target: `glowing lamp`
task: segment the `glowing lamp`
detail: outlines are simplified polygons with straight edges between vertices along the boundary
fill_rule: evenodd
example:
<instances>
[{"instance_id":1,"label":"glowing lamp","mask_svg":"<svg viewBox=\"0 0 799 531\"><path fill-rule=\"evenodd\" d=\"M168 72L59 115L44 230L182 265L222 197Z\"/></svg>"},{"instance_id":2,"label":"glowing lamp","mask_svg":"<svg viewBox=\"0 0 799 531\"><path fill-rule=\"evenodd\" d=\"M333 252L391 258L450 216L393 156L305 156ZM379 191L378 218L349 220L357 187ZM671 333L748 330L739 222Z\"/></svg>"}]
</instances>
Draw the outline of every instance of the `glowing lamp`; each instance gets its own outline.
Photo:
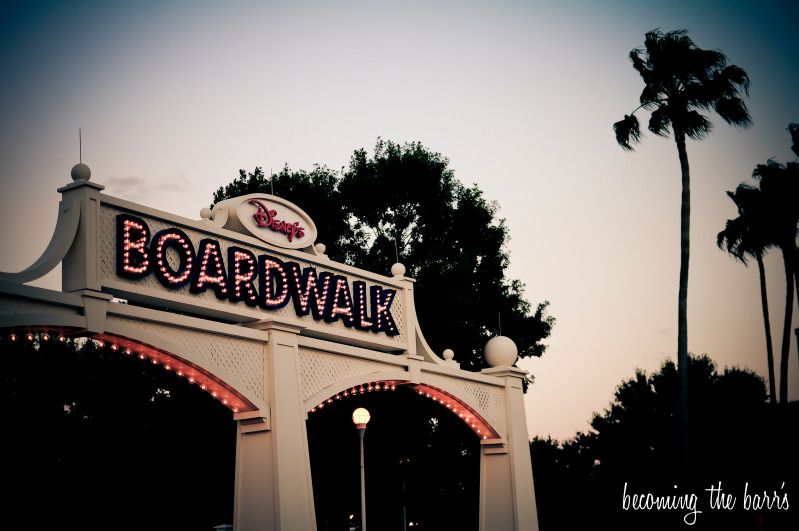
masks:
<instances>
[{"instance_id":1,"label":"glowing lamp","mask_svg":"<svg viewBox=\"0 0 799 531\"><path fill-rule=\"evenodd\" d=\"M370 413L364 408L357 408L352 415L352 420L358 429L365 429L366 425L370 420Z\"/></svg>"}]
</instances>

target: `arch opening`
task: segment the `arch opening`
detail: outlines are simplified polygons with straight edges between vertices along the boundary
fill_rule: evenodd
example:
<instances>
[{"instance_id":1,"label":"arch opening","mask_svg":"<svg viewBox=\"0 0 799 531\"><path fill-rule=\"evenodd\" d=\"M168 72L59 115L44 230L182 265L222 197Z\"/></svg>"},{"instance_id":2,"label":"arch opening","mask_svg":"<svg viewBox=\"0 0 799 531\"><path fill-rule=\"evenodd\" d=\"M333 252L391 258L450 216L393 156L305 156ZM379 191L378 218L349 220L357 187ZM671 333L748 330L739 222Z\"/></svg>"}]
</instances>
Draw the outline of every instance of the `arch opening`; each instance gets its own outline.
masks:
<instances>
[{"instance_id":1,"label":"arch opening","mask_svg":"<svg viewBox=\"0 0 799 531\"><path fill-rule=\"evenodd\" d=\"M51 341L64 342L68 339L92 341L100 348L108 345L111 351L125 357L133 357L174 374L201 389L234 413L253 411L258 408L230 386L214 375L178 356L136 340L112 334L86 334L78 329L59 327L37 327L4 329L3 335L9 342L25 341L32 343L45 344Z\"/></svg>"},{"instance_id":2,"label":"arch opening","mask_svg":"<svg viewBox=\"0 0 799 531\"><path fill-rule=\"evenodd\" d=\"M3 412L7 449L3 458L4 479L12 486L4 516L7 525L32 528L79 527L86 529L148 529L207 528L232 521L233 484L235 453L235 425L229 410L195 385L140 360L111 349L111 345L77 335L78 330L19 330L0 336L4 379L0 391L0 408Z\"/></svg>"},{"instance_id":3,"label":"arch opening","mask_svg":"<svg viewBox=\"0 0 799 531\"><path fill-rule=\"evenodd\" d=\"M402 382L371 381L363 383L364 393L358 385L353 396L351 386L346 397L342 392L325 400L321 409L317 406L308 414L307 426L317 524L318 531L346 529L360 522L359 437L351 416L357 407L366 407L371 416L364 435L365 458L367 523L372 529L441 529L478 530L478 523L481 440L473 429L444 404L419 394L415 385Z\"/></svg>"},{"instance_id":4,"label":"arch opening","mask_svg":"<svg viewBox=\"0 0 799 531\"><path fill-rule=\"evenodd\" d=\"M334 403L374 392L396 391L398 386L413 390L417 395L440 405L448 410L473 431L481 440L496 439L500 437L496 430L478 413L470 406L462 400L452 394L431 385L411 383L406 381L390 380L371 380L347 388L329 396L308 410L308 414L313 414Z\"/></svg>"}]
</instances>

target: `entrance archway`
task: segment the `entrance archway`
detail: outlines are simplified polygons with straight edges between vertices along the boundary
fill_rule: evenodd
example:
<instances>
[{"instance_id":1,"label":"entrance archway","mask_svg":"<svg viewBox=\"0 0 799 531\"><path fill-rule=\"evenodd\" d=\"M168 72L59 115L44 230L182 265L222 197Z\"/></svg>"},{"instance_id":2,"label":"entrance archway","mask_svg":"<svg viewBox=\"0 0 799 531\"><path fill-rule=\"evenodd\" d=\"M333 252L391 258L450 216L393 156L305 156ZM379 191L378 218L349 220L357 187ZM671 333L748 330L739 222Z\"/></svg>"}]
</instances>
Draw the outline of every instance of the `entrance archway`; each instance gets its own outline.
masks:
<instances>
[{"instance_id":1,"label":"entrance archway","mask_svg":"<svg viewBox=\"0 0 799 531\"><path fill-rule=\"evenodd\" d=\"M192 379L202 392L230 409L237 428L233 519L237 530L314 530L316 523L306 421L310 411L352 388L373 382L389 382L403 393L415 393L431 407L444 409L479 442L479 529L497 531L535 530L537 521L522 391L525 372L512 366L516 353L501 358L501 365L477 373L461 370L457 363L434 354L425 341L414 310L414 280L404 276L405 267L395 263L390 277L331 261L317 242L314 222L299 208L278 197L258 194L229 199L201 212L202 220L192 220L102 194L103 186L89 181L89 169L82 166L73 171L74 182L59 189L62 199L54 237L40 259L22 273L0 273L0 332L26 335L35 331L95 338L122 352L141 357L178 378ZM62 264L62 291L52 291L25 285Z\"/></svg>"}]
</instances>

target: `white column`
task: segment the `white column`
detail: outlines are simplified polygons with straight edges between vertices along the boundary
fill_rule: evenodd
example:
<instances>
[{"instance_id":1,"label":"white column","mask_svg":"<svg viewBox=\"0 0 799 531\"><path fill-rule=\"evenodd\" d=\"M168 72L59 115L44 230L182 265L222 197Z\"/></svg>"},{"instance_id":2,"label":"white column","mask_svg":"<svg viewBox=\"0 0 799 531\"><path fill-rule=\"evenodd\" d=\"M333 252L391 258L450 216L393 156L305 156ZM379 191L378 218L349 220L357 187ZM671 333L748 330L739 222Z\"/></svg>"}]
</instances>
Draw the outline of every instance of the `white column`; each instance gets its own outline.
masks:
<instances>
[{"instance_id":1,"label":"white column","mask_svg":"<svg viewBox=\"0 0 799 531\"><path fill-rule=\"evenodd\" d=\"M303 408L297 364L299 328L266 321L257 327L270 332L265 354L265 386L270 410L266 425L261 427L251 421L240 420L238 430L234 527L236 531L315 531L316 527L306 424L306 413Z\"/></svg>"},{"instance_id":2,"label":"white column","mask_svg":"<svg viewBox=\"0 0 799 531\"><path fill-rule=\"evenodd\" d=\"M482 370L483 373L504 378L506 384L505 388L507 431L505 445L486 441L481 446L480 511L480 531L538 531L538 522L525 413L523 399L522 382L526 373L522 370L512 367L499 367Z\"/></svg>"},{"instance_id":3,"label":"white column","mask_svg":"<svg viewBox=\"0 0 799 531\"><path fill-rule=\"evenodd\" d=\"M261 419L249 414L236 415L237 425L237 443L236 452L233 525L236 531L274 531L279 529L275 513L274 448L272 442L272 436L267 419Z\"/></svg>"}]
</instances>

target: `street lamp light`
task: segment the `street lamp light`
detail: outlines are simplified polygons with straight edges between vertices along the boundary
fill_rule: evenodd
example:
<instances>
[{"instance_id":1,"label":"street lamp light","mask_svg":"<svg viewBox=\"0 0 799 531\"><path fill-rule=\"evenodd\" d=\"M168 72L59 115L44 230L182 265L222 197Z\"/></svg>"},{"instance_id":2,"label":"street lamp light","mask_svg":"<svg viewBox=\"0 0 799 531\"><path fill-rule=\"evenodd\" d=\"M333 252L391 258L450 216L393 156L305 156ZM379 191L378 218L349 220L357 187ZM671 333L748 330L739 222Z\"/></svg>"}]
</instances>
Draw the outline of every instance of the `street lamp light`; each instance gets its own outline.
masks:
<instances>
[{"instance_id":1,"label":"street lamp light","mask_svg":"<svg viewBox=\"0 0 799 531\"><path fill-rule=\"evenodd\" d=\"M364 437L366 426L371 417L368 411L364 408L357 408L353 413L352 420L359 432L360 446L360 465L361 497L361 521L362 519L361 531L366 531L366 514L365 491L365 477L364 454Z\"/></svg>"}]
</instances>

